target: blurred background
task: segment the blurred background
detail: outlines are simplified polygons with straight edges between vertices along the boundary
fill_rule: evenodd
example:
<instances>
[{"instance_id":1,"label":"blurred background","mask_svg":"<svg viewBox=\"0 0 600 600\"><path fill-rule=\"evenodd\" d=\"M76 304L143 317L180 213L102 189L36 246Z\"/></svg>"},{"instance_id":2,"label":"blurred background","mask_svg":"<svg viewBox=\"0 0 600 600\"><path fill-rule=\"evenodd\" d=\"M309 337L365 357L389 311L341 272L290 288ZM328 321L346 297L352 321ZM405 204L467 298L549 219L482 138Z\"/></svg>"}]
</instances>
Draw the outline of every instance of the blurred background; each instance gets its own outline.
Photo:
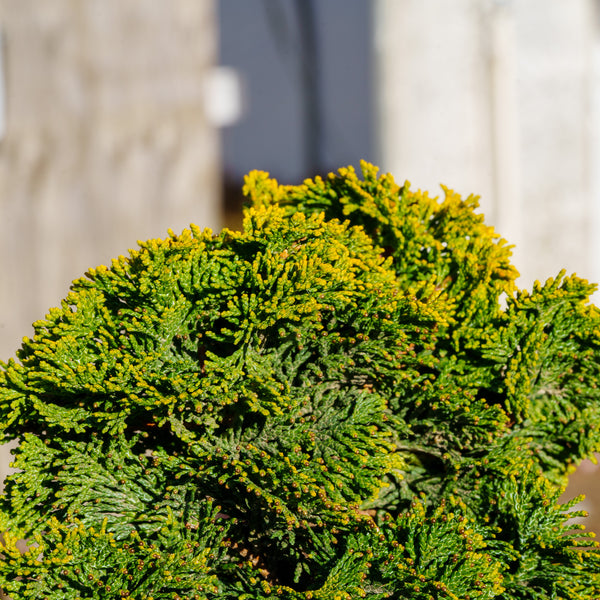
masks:
<instances>
[{"instance_id":1,"label":"blurred background","mask_svg":"<svg viewBox=\"0 0 600 600\"><path fill-rule=\"evenodd\" d=\"M522 287L555 275L562 267L585 278L600 282L600 0L227 0L51 0L0 0L0 357L8 359L31 330L31 323L60 303L73 279L135 246L136 240L165 236L168 228L179 231L192 222L216 230L240 225L242 175L254 168L266 170L286 184L366 159L393 173L397 180L437 194L441 182L463 194L478 193L488 222L513 244ZM585 491L595 530L600 531L600 472L587 462L574 475L566 497ZM9 451L0 449L0 479L8 469Z\"/></svg>"}]
</instances>

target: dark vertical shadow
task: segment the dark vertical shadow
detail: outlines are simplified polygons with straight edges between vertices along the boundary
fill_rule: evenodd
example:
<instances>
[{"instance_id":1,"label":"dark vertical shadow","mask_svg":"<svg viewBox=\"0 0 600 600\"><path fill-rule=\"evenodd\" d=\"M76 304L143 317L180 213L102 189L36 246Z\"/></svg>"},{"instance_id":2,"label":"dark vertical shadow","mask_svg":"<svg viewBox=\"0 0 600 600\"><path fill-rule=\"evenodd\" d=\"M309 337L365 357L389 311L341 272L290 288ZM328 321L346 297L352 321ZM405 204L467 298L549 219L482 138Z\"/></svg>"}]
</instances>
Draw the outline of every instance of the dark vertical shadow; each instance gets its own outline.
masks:
<instances>
[{"instance_id":1,"label":"dark vertical shadow","mask_svg":"<svg viewBox=\"0 0 600 600\"><path fill-rule=\"evenodd\" d=\"M304 129L304 161L305 171L310 174L318 174L324 167L323 152L323 129L321 105L319 41L317 29L315 9L315 0L294 0L294 6L298 23L298 30L300 45L300 88L302 96L302 102Z\"/></svg>"}]
</instances>

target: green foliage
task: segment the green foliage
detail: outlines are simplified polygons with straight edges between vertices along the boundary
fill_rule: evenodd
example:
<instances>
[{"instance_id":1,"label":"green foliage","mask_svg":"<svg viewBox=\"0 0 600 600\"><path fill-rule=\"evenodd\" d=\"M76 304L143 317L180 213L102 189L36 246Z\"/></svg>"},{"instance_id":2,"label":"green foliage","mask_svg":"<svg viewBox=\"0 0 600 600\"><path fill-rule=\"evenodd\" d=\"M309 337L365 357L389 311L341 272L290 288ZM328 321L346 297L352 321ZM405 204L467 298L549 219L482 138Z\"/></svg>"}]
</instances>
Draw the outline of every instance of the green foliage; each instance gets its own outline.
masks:
<instances>
[{"instance_id":1,"label":"green foliage","mask_svg":"<svg viewBox=\"0 0 600 600\"><path fill-rule=\"evenodd\" d=\"M290 599L595 599L600 597L600 559L591 535L569 523L572 506L557 503L570 467L600 448L597 382L600 362L600 314L588 301L593 285L564 273L529 292L517 290L509 247L483 222L474 197L463 200L448 188L442 201L397 185L391 177L364 163L362 180L349 168L298 186L281 186L259 171L248 176L245 191L250 201L241 233L227 230L216 236L195 227L163 240L153 240L76 280L62 305L34 324L35 334L0 371L1 440L20 442L0 506L0 531L5 532L0 562L0 586L16 599Z\"/></svg>"}]
</instances>

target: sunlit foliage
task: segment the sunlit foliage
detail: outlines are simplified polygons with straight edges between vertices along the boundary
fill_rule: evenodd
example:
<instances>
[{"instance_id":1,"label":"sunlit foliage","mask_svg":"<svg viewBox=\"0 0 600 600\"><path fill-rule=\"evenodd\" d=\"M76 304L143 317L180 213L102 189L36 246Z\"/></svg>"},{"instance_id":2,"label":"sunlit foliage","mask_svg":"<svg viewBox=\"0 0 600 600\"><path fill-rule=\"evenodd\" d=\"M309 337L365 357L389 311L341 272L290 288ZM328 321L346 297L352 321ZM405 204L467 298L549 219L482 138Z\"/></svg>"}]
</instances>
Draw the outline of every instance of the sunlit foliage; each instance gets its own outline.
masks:
<instances>
[{"instance_id":1,"label":"sunlit foliage","mask_svg":"<svg viewBox=\"0 0 600 600\"><path fill-rule=\"evenodd\" d=\"M0 431L3 441L19 440L15 463L0 502L0 586L15 599L319 599L599 599L600 565L594 540L568 522L572 505L557 504L570 468L599 448L600 314L588 300L594 286L563 273L528 292L517 289L509 248L477 212L477 198L462 199L446 187L441 200L398 184L366 163L361 178L351 168L295 186L282 186L260 171L249 174L244 190L250 201L241 230L213 234L195 227L162 240L152 240L75 281L62 305L34 324L35 333L0 370Z\"/></svg>"}]
</instances>

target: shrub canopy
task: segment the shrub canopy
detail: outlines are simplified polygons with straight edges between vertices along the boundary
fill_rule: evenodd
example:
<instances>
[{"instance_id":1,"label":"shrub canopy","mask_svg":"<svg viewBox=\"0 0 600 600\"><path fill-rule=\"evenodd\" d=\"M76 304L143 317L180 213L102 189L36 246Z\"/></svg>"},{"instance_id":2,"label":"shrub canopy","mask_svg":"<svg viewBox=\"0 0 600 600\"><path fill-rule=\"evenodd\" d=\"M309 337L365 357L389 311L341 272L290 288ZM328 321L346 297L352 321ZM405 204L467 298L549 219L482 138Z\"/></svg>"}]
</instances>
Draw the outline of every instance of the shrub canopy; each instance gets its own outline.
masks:
<instances>
[{"instance_id":1,"label":"shrub canopy","mask_svg":"<svg viewBox=\"0 0 600 600\"><path fill-rule=\"evenodd\" d=\"M464 200L445 187L443 201L403 186L365 162L361 179L351 167L297 186L280 186L263 171L249 174L244 190L250 201L241 232L226 230L216 236L195 227L163 240L152 240L75 281L62 305L34 324L35 333L0 370L0 430L3 441L19 440L14 467L0 502L0 530L5 532L0 558L0 586L17 599L303 599L597 599L600 595L600 563L596 546L587 533L567 521L572 506L557 503L570 468L599 448L600 315L587 299L595 287L564 273L529 292L517 289L509 248L479 216L475 196ZM18 550L17 540L27 540L27 551Z\"/></svg>"}]
</instances>

